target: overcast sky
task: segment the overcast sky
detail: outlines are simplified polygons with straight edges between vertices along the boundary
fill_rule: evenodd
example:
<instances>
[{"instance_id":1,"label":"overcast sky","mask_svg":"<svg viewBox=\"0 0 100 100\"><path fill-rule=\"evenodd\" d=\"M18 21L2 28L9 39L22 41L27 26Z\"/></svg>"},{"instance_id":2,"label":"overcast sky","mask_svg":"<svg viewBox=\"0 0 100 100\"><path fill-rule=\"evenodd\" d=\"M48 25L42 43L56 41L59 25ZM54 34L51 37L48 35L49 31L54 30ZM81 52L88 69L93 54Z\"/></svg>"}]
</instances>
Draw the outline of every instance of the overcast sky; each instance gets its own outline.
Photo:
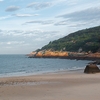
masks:
<instances>
[{"instance_id":1,"label":"overcast sky","mask_svg":"<svg viewBox=\"0 0 100 100\"><path fill-rule=\"evenodd\" d=\"M67 35L75 31L83 29L100 25L100 0L0 0L0 54L25 54L30 53L30 52L42 47L43 46L47 44L51 41L58 39Z\"/></svg>"}]
</instances>

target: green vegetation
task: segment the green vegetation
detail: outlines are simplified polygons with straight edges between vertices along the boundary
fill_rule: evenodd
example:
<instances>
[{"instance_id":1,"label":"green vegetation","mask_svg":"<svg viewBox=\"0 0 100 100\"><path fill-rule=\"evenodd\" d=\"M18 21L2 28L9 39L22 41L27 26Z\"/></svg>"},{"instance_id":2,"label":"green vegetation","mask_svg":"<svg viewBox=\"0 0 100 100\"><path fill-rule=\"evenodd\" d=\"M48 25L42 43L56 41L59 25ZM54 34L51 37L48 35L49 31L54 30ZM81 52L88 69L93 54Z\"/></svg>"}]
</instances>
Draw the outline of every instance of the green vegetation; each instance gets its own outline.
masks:
<instances>
[{"instance_id":1,"label":"green vegetation","mask_svg":"<svg viewBox=\"0 0 100 100\"><path fill-rule=\"evenodd\" d=\"M82 48L82 52L83 51L87 52L90 51L94 53L95 51L96 53L99 48L100 50L100 26L92 28L91 28L78 31L70 34L64 37L59 39L52 42L49 42L49 44L44 46L41 50L47 49L46 50L50 49L60 51L60 50L67 51L77 52L79 49L80 48Z\"/></svg>"}]
</instances>

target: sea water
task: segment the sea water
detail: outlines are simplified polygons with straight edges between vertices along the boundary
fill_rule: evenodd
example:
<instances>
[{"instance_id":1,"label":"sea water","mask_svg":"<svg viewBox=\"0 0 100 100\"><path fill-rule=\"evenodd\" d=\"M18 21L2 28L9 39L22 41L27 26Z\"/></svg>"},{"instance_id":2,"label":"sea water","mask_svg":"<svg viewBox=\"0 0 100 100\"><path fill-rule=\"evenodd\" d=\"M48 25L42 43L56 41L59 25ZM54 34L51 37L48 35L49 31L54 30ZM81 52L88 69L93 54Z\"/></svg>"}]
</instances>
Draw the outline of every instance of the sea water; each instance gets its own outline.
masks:
<instances>
[{"instance_id":1,"label":"sea water","mask_svg":"<svg viewBox=\"0 0 100 100\"><path fill-rule=\"evenodd\" d=\"M40 74L50 72L63 71L67 70L65 71L73 70L84 69L85 67L89 62L90 61L84 60L72 60L66 59L50 58L28 58L27 56L23 55L0 55L0 77L18 76L31 75L36 74Z\"/></svg>"}]
</instances>

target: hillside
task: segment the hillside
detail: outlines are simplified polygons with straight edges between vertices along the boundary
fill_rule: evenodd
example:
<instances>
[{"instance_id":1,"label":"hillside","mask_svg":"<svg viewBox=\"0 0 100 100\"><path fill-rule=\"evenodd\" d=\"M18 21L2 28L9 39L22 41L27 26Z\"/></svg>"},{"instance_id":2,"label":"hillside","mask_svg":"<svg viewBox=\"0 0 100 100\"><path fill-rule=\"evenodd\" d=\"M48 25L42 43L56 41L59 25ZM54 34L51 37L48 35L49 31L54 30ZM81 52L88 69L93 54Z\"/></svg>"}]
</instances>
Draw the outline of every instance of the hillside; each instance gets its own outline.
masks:
<instances>
[{"instance_id":1,"label":"hillside","mask_svg":"<svg viewBox=\"0 0 100 100\"><path fill-rule=\"evenodd\" d=\"M48 43L50 44L46 45L39 50L51 50L49 49L56 51L65 51L78 52L80 50L85 52L89 52L90 51L94 53L98 51L100 48L100 26L95 27L91 28L78 31L70 34L64 37L54 41Z\"/></svg>"}]
</instances>

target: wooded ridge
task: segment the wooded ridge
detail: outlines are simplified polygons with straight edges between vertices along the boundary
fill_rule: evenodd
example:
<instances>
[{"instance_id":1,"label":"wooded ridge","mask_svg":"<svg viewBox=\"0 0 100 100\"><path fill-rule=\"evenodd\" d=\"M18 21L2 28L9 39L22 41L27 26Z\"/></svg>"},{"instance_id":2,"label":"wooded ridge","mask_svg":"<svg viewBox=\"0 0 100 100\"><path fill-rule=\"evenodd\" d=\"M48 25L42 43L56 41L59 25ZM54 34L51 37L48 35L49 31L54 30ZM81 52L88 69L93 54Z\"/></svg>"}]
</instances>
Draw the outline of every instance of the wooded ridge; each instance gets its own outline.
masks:
<instances>
[{"instance_id":1,"label":"wooded ridge","mask_svg":"<svg viewBox=\"0 0 100 100\"><path fill-rule=\"evenodd\" d=\"M51 50L58 51L65 51L78 52L80 50L85 52L89 52L90 51L94 53L98 51L100 48L100 26L95 27L91 28L78 31L70 34L64 37L54 41L48 43L50 44L46 45L39 50L46 50L44 49L48 50L53 49Z\"/></svg>"}]
</instances>

